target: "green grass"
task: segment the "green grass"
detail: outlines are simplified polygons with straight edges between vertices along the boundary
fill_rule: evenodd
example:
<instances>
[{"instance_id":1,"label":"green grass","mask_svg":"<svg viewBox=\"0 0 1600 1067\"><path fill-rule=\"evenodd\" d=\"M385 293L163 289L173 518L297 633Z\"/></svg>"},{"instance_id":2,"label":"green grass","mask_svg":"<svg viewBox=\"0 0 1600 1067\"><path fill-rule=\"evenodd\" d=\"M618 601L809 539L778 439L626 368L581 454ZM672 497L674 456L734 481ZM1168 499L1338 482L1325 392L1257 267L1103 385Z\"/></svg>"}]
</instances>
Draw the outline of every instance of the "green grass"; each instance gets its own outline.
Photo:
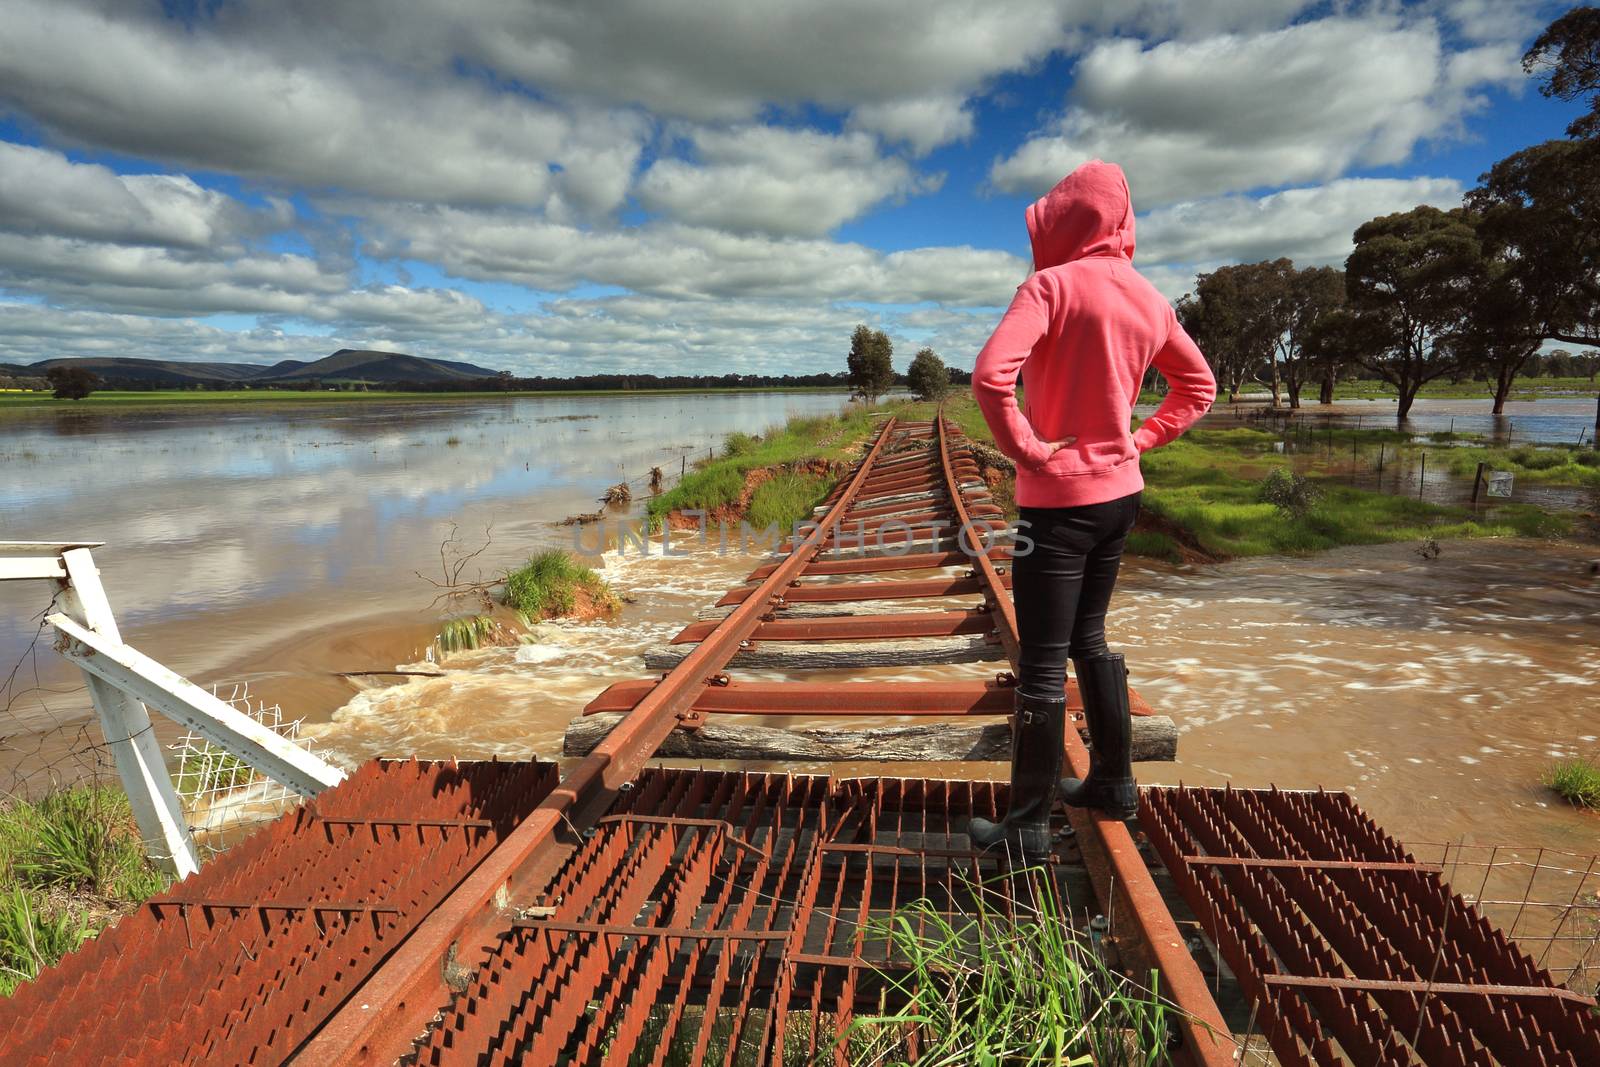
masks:
<instances>
[{"instance_id":1,"label":"green grass","mask_svg":"<svg viewBox=\"0 0 1600 1067\"><path fill-rule=\"evenodd\" d=\"M31 979L123 911L164 888L168 878L146 859L125 795L116 787L82 785L56 791L36 801L13 800L0 810L0 872L7 887L0 895L0 995L8 995L18 982Z\"/></svg>"},{"instance_id":2,"label":"green grass","mask_svg":"<svg viewBox=\"0 0 1600 1067\"><path fill-rule=\"evenodd\" d=\"M1350 487L1332 478L1314 474L1308 479L1323 495L1301 514L1287 513L1262 498L1262 482L1271 469L1288 465L1269 451L1241 448L1240 435L1257 434L1270 443L1272 435L1252 430L1195 432L1143 457L1146 488L1142 505L1155 515L1184 531L1197 547L1217 557L1310 553L1347 545L1376 544L1432 537L1561 536L1571 531L1572 518L1521 504L1501 506L1491 519L1474 518L1469 510ZM1215 440L1220 433L1235 436L1227 445Z\"/></svg>"},{"instance_id":3,"label":"green grass","mask_svg":"<svg viewBox=\"0 0 1600 1067\"><path fill-rule=\"evenodd\" d=\"M758 435L734 433L725 442L721 458L701 462L671 489L650 499L646 510L651 531L658 530L665 516L672 511L695 510L710 511L737 505L750 471L812 460L843 460L883 422L871 414L887 411L903 419L927 419L936 405L897 400L872 406L855 405L840 415L798 417ZM810 507L831 488L831 481L802 485L806 476L799 476L766 492L762 513L782 520L779 525L786 527L809 514ZM793 510L813 487L815 497L797 512ZM752 512L760 493L759 486L752 499Z\"/></svg>"},{"instance_id":4,"label":"green grass","mask_svg":"<svg viewBox=\"0 0 1600 1067\"><path fill-rule=\"evenodd\" d=\"M745 519L754 529L761 530L775 525L782 530L792 529L796 523L811 517L813 508L824 499L833 483L831 478L783 470L758 486L752 494Z\"/></svg>"},{"instance_id":5,"label":"green grass","mask_svg":"<svg viewBox=\"0 0 1600 1067\"><path fill-rule=\"evenodd\" d=\"M1591 809L1600 809L1600 766L1593 761L1581 758L1575 758L1556 764L1544 778L1544 783L1567 801L1575 806Z\"/></svg>"},{"instance_id":6,"label":"green grass","mask_svg":"<svg viewBox=\"0 0 1600 1067\"><path fill-rule=\"evenodd\" d=\"M1036 869L1006 875L1015 904L1003 901L994 882L959 889L961 904L944 911L925 898L869 924L868 937L883 944L888 958L874 970L889 1010L856 1016L840 1039L851 1063L908 1064L910 1033L917 1034L917 1064L938 1067L974 1064L1095 1064L1101 1067L1152 1067L1169 1062L1166 1041L1178 1010L1160 998L1154 971L1147 991L1105 963L1089 935L1073 928L1048 877Z\"/></svg>"},{"instance_id":7,"label":"green grass","mask_svg":"<svg viewBox=\"0 0 1600 1067\"><path fill-rule=\"evenodd\" d=\"M1452 473L1465 478L1473 478L1478 462L1485 462L1490 471L1511 471L1519 480L1536 482L1600 487L1600 451L1592 447L1571 445L1528 445L1512 447L1458 446L1449 449L1430 452L1430 462L1442 458Z\"/></svg>"},{"instance_id":8,"label":"green grass","mask_svg":"<svg viewBox=\"0 0 1600 1067\"><path fill-rule=\"evenodd\" d=\"M572 613L577 605L577 593L582 588L607 615L619 606L616 596L599 576L564 550L552 549L535 554L521 567L506 576L502 598L503 602L532 620L557 617Z\"/></svg>"},{"instance_id":9,"label":"green grass","mask_svg":"<svg viewBox=\"0 0 1600 1067\"><path fill-rule=\"evenodd\" d=\"M0 894L0 996L9 996L19 983L36 978L41 971L57 962L97 932L95 925L75 911L53 905L41 896L20 886L14 886Z\"/></svg>"},{"instance_id":10,"label":"green grass","mask_svg":"<svg viewBox=\"0 0 1600 1067\"><path fill-rule=\"evenodd\" d=\"M1337 428L1331 431L1331 460L1324 458L1330 432L1320 430L1297 442L1293 457L1276 451L1284 436L1271 428L1237 427L1193 429L1175 442L1143 456L1144 510L1160 521L1161 530L1138 530L1130 537L1128 553L1172 560L1180 558L1176 537L1217 558L1279 554L1301 555L1347 545L1376 544L1426 538L1519 536L1553 537L1570 535L1575 518L1524 504L1499 504L1488 519L1466 509L1349 487L1338 473L1356 445L1364 456L1382 446L1393 450L1414 448L1409 435L1390 429ZM1320 496L1299 514L1286 514L1262 497L1262 486L1272 471L1292 464ZM992 442L992 437L971 399L957 399L947 412L975 441ZM1547 480L1581 480L1572 470L1588 471L1586 449L1551 449L1562 460L1558 465L1544 459ZM1430 464L1478 451L1470 446L1431 449ZM1471 475L1476 461L1467 461L1466 474Z\"/></svg>"}]
</instances>

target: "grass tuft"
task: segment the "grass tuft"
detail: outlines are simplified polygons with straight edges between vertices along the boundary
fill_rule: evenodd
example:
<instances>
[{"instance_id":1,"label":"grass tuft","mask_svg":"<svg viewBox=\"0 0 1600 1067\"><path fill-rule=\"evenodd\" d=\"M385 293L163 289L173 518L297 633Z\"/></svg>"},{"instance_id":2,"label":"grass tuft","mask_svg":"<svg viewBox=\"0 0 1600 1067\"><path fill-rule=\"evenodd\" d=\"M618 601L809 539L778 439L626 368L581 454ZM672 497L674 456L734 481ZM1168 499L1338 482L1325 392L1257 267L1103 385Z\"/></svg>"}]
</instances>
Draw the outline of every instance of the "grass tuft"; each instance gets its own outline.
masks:
<instances>
[{"instance_id":1,"label":"grass tuft","mask_svg":"<svg viewBox=\"0 0 1600 1067\"><path fill-rule=\"evenodd\" d=\"M0 876L8 886L0 895L0 995L8 995L18 983L32 979L132 905L165 888L169 878L146 859L125 795L116 787L81 784L52 793L36 801L12 800L0 809Z\"/></svg>"},{"instance_id":2,"label":"grass tuft","mask_svg":"<svg viewBox=\"0 0 1600 1067\"><path fill-rule=\"evenodd\" d=\"M910 1040L915 1034L916 1064L1096 1064L1102 1067L1150 1067L1168 1062L1167 1031L1178 1010L1160 998L1154 972L1149 990L1137 985L1107 963L1089 935L1073 928L1046 873L1037 868L1001 876L1012 883L1011 901L1003 900L995 883L966 884L973 910L951 914L925 898L869 925L869 936L884 943L888 958L875 969L882 986L881 1003L895 1006L874 1015L857 1016L838 1040L852 1063L911 1063Z\"/></svg>"},{"instance_id":3,"label":"grass tuft","mask_svg":"<svg viewBox=\"0 0 1600 1067\"><path fill-rule=\"evenodd\" d=\"M483 642L494 634L497 624L491 616L482 614L449 619L443 623L435 642L442 653L449 653L478 649Z\"/></svg>"},{"instance_id":4,"label":"grass tuft","mask_svg":"<svg viewBox=\"0 0 1600 1067\"><path fill-rule=\"evenodd\" d=\"M752 494L745 518L755 529L764 529L774 524L781 530L791 530L797 523L811 517L813 508L824 499L833 482L828 477L783 470L757 486Z\"/></svg>"},{"instance_id":5,"label":"grass tuft","mask_svg":"<svg viewBox=\"0 0 1600 1067\"><path fill-rule=\"evenodd\" d=\"M1600 765L1584 758L1574 758L1556 764L1543 779L1546 785L1574 806L1592 809L1600 809Z\"/></svg>"},{"instance_id":6,"label":"grass tuft","mask_svg":"<svg viewBox=\"0 0 1600 1067\"><path fill-rule=\"evenodd\" d=\"M0 895L0 995L9 996L19 983L37 978L39 973L75 949L96 932L84 918L70 910L52 906L41 897L17 885Z\"/></svg>"},{"instance_id":7,"label":"grass tuft","mask_svg":"<svg viewBox=\"0 0 1600 1067\"><path fill-rule=\"evenodd\" d=\"M577 608L580 592L596 606L601 614L611 614L620 609L620 601L605 582L591 569L578 562L568 551L553 549L535 554L521 567L507 575L502 596L503 602L531 620L569 615Z\"/></svg>"}]
</instances>

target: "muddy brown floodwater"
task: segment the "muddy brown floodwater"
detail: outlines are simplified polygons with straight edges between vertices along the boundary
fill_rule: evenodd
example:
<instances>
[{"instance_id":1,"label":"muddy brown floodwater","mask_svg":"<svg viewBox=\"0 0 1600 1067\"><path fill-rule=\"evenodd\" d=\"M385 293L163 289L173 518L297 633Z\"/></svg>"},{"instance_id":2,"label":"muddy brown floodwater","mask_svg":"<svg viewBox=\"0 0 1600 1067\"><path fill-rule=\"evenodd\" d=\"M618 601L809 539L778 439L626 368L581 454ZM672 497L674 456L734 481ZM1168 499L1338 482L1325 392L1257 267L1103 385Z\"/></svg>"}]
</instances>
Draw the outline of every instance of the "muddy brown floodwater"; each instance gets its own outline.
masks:
<instances>
[{"instance_id":1,"label":"muddy brown floodwater","mask_svg":"<svg viewBox=\"0 0 1600 1067\"><path fill-rule=\"evenodd\" d=\"M1128 655L1133 682L1151 703L1181 724L1180 763L1141 767L1148 782L1347 789L1391 832L1409 841L1538 844L1590 853L1600 850L1600 819L1572 810L1538 782L1559 757L1600 754L1600 583L1587 574L1591 551L1572 545L1495 540L1447 542L1438 559L1424 560L1410 544L1340 550L1306 560L1273 558L1182 568L1136 560L1128 564L1110 617L1115 643ZM639 658L745 575L755 562L701 551L686 559L607 555L605 573L634 603L616 624L555 622L539 628L537 644L454 656L445 675L363 691L335 713L322 739L349 760L400 750L436 755L548 755L559 751L563 727L601 687L621 678L645 676ZM916 680L934 673L876 670L814 677ZM741 672L741 677L783 680L781 672ZM973 677L989 676L995 665L969 665Z\"/></svg>"},{"instance_id":2,"label":"muddy brown floodwater","mask_svg":"<svg viewBox=\"0 0 1600 1067\"><path fill-rule=\"evenodd\" d=\"M184 445L128 463L136 497L110 497L114 471L101 474L100 499L120 499L120 516L89 533L112 542L101 556L113 602L132 618L132 640L202 682L250 683L254 692L308 718L320 746L345 763L378 755L542 757L558 755L563 727L607 683L645 675L639 654L666 640L756 564L697 545L683 558L608 552L600 562L607 580L632 601L614 622L541 624L531 644L452 656L437 677L348 680L333 671L391 668L420 659L437 625L427 587L409 572L428 566L452 518L470 532L493 517L496 532L486 571L571 536L557 518L590 507L596 491L617 477L612 450L636 433L646 441L624 461L631 477L664 444L699 450L731 429L760 429L794 411L838 407L839 397L769 397L748 404L729 398L655 398L606 413L605 401L573 400L546 407L391 413L389 426L357 414L358 427L329 430L320 417L289 431L296 457L336 448L326 464L263 475L273 464L250 442L277 432L257 418L209 439L218 451L241 446L257 489L228 495L226 479L181 486ZM1188 567L1130 560L1110 617L1114 640L1128 656L1134 685L1183 729L1178 764L1143 766L1146 781L1347 789L1392 833L1409 842L1532 843L1590 854L1600 851L1600 820L1568 808L1538 782L1557 758L1600 755L1600 581L1588 575L1595 547L1526 541L1447 542L1439 559L1423 559L1410 544L1340 550L1306 559L1267 558ZM65 715L81 698L41 654L52 714ZM85 536L69 521L17 533L14 512L2 537ZM263 524L274 530L272 551L253 548L248 531ZM648 427L654 404L675 405L659 430ZM854 677L917 679L920 672L875 670ZM1003 774L999 765L964 766L950 772ZM976 678L992 674L993 664L962 667Z\"/></svg>"}]
</instances>

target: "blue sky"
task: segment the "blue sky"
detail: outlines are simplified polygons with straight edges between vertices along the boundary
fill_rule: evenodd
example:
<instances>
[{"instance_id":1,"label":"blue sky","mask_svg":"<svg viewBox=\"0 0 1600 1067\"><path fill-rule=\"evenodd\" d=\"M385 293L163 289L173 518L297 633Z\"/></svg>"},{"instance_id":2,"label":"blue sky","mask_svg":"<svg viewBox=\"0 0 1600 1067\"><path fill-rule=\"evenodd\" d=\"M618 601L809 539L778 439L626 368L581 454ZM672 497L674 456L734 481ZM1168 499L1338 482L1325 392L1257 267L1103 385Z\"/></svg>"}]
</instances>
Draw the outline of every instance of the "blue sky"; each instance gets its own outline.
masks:
<instances>
[{"instance_id":1,"label":"blue sky","mask_svg":"<svg viewBox=\"0 0 1600 1067\"><path fill-rule=\"evenodd\" d=\"M1529 42L1565 6L1484 0L1317 4L1291 0L987 0L820 0L804 6L768 0L543 0L396 5L379 0L165 3L119 0L0 0L0 334L0 362L99 354L253 362L317 358L339 347L386 347L532 374L797 372L837 369L856 321L888 330L902 366L923 343L967 367L1028 267L1021 209L1079 162L1096 156L1124 164L1140 214L1140 267L1171 298L1185 292L1199 269L1282 254L1304 264L1341 263L1360 221L1427 202L1450 207L1498 157L1561 132L1577 107L1543 99L1517 62Z\"/></svg>"}]
</instances>

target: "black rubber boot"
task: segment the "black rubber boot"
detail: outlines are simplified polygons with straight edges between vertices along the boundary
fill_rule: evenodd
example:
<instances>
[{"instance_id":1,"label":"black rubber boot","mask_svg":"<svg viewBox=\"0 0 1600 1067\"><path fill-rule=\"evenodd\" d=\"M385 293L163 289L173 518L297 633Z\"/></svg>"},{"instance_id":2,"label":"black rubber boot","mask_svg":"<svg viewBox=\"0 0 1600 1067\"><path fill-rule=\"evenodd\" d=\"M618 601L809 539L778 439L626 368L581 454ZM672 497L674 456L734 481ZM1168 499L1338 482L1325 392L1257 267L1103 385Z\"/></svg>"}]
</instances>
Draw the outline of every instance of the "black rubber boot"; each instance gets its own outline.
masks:
<instances>
[{"instance_id":1,"label":"black rubber boot","mask_svg":"<svg viewBox=\"0 0 1600 1067\"><path fill-rule=\"evenodd\" d=\"M1015 725L1013 735L1011 789L1008 811L1001 821L995 822L979 817L972 818L969 825L969 837L975 848L988 849L1006 842L1019 845L1023 855L1033 857L1048 855L1052 845L1049 818L1063 758L1063 735L1065 720L1065 700L1026 697L1019 693L1014 697Z\"/></svg>"},{"instance_id":2,"label":"black rubber boot","mask_svg":"<svg viewBox=\"0 0 1600 1067\"><path fill-rule=\"evenodd\" d=\"M1120 819L1130 819L1138 813L1138 795L1131 764L1132 730L1125 658L1120 653L1073 661L1079 688L1082 695L1089 734L1090 768L1087 779L1062 779L1059 790L1062 799L1068 806L1098 809Z\"/></svg>"}]
</instances>

